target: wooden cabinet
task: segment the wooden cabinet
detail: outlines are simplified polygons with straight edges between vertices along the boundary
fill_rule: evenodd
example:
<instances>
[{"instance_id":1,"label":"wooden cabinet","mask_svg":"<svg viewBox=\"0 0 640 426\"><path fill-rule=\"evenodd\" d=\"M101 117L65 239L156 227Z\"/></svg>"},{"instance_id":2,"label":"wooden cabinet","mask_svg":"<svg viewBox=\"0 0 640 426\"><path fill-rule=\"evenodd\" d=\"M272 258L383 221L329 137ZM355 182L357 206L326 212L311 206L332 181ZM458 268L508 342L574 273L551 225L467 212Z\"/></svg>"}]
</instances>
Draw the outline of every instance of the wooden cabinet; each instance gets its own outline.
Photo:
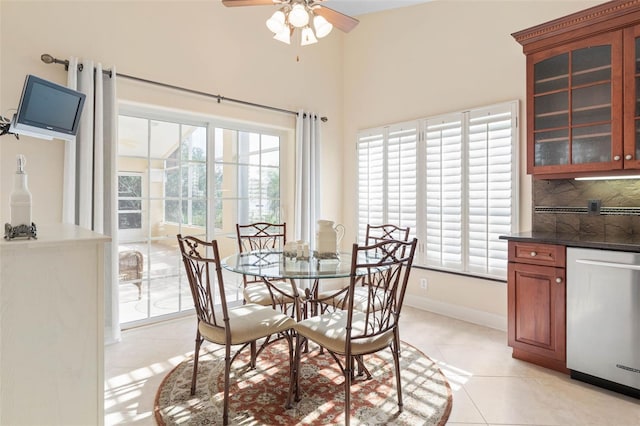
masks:
<instances>
[{"instance_id":1,"label":"wooden cabinet","mask_svg":"<svg viewBox=\"0 0 640 426\"><path fill-rule=\"evenodd\" d=\"M567 373L566 364L566 288L565 281L566 251L564 246L545 244L509 241L508 250L509 254L508 275L508 343L513 349L513 357Z\"/></svg>"},{"instance_id":2,"label":"wooden cabinet","mask_svg":"<svg viewBox=\"0 0 640 426\"><path fill-rule=\"evenodd\" d=\"M637 174L640 169L640 18L640 2L613 1L513 34L514 38L522 45L527 58L527 172L541 178L564 178L582 176Z\"/></svg>"}]
</instances>

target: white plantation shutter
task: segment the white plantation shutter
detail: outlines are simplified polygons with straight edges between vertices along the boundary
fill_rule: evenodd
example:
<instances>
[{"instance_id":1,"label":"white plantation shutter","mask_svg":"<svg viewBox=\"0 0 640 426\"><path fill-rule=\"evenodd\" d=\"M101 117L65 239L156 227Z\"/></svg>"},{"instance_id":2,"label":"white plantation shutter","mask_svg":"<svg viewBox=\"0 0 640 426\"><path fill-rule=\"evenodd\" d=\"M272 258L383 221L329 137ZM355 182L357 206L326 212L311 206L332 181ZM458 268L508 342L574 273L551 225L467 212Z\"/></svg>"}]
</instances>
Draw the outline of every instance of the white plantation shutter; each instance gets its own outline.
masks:
<instances>
[{"instance_id":1,"label":"white plantation shutter","mask_svg":"<svg viewBox=\"0 0 640 426\"><path fill-rule=\"evenodd\" d=\"M517 160L514 156L513 142L516 138L515 132L516 103L510 103L472 111L468 113L468 159L467 163L468 187L468 264L467 268L468 272L492 276L506 276L507 258L507 241L498 239L500 235L510 234L512 227L513 204L517 201L515 195L515 165Z\"/></svg>"},{"instance_id":2,"label":"white plantation shutter","mask_svg":"<svg viewBox=\"0 0 640 426\"><path fill-rule=\"evenodd\" d=\"M387 163L387 183L386 187L387 209L386 216L380 224L388 223L411 228L411 235L415 235L417 210L417 154L416 156L418 133L416 122L409 125L395 126L388 128Z\"/></svg>"},{"instance_id":3,"label":"white plantation shutter","mask_svg":"<svg viewBox=\"0 0 640 426\"><path fill-rule=\"evenodd\" d=\"M367 224L378 225L391 223L400 226L407 226L411 228L411 234L415 236L417 211L417 165L416 154L418 134L417 123L413 122L408 125L401 124L360 133L358 140L359 187L358 196L358 241L364 242Z\"/></svg>"},{"instance_id":4,"label":"white plantation shutter","mask_svg":"<svg viewBox=\"0 0 640 426\"><path fill-rule=\"evenodd\" d=\"M424 160L426 165L425 178L425 227L423 235L424 239L424 262L427 266L442 267L454 269L461 269L463 265L463 225L462 221L463 209L461 196L463 188L462 163L463 148L462 141L462 114L454 114L425 120L425 143L426 147Z\"/></svg>"},{"instance_id":5,"label":"white plantation shutter","mask_svg":"<svg viewBox=\"0 0 640 426\"><path fill-rule=\"evenodd\" d=\"M392 223L410 227L419 240L419 252L414 261L415 265L491 278L506 279L507 261L507 243L497 237L517 230L517 125L518 103L516 101L464 112L449 114L362 132L358 136L359 197L358 206L359 241L363 240L367 223L375 224Z\"/></svg>"},{"instance_id":6,"label":"white plantation shutter","mask_svg":"<svg viewBox=\"0 0 640 426\"><path fill-rule=\"evenodd\" d=\"M384 129L379 129L360 134L358 144L358 241L363 242L367 223L377 223L383 220L384 212L383 197L384 179L385 175L384 170Z\"/></svg>"}]
</instances>

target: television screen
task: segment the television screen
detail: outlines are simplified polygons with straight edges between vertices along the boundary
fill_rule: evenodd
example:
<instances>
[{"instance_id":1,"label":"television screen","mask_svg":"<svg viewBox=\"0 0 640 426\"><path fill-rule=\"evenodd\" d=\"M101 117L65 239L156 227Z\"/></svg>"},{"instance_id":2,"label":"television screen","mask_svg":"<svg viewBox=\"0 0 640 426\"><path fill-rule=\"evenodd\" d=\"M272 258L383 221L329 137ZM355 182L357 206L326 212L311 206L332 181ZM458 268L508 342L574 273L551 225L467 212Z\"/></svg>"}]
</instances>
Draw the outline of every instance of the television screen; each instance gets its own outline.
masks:
<instances>
[{"instance_id":1,"label":"television screen","mask_svg":"<svg viewBox=\"0 0 640 426\"><path fill-rule=\"evenodd\" d=\"M56 138L69 140L76 136L85 98L85 94L29 74L26 78L17 112L12 121L9 132L48 139Z\"/></svg>"}]
</instances>

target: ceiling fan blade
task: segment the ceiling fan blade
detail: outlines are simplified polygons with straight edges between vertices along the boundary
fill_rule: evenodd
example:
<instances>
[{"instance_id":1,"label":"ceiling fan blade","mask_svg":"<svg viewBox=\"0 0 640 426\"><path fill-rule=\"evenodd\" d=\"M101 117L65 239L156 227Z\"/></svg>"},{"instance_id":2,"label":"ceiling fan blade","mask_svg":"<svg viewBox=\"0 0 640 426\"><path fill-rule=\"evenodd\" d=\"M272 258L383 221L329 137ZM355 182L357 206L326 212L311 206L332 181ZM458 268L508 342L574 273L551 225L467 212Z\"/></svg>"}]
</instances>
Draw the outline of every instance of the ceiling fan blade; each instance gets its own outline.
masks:
<instances>
[{"instance_id":1,"label":"ceiling fan blade","mask_svg":"<svg viewBox=\"0 0 640 426\"><path fill-rule=\"evenodd\" d=\"M314 8L314 13L323 17L335 27L346 33L350 31L358 25L359 20L324 6L319 6L316 8Z\"/></svg>"},{"instance_id":2,"label":"ceiling fan blade","mask_svg":"<svg viewBox=\"0 0 640 426\"><path fill-rule=\"evenodd\" d=\"M281 0L222 0L223 4L228 7L243 6L271 5L283 3Z\"/></svg>"}]
</instances>

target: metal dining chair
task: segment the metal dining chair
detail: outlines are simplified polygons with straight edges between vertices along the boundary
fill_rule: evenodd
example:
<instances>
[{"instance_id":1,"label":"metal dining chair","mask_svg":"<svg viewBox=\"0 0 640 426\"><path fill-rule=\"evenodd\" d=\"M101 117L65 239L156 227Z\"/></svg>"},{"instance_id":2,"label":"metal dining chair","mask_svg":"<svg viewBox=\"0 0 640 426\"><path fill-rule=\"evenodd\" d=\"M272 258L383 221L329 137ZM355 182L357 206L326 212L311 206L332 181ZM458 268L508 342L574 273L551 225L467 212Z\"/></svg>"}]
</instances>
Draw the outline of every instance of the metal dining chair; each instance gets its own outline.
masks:
<instances>
[{"instance_id":1,"label":"metal dining chair","mask_svg":"<svg viewBox=\"0 0 640 426\"><path fill-rule=\"evenodd\" d=\"M367 224L364 243L365 246L370 246L385 240L409 241L410 227L403 227L392 224L375 225ZM339 305L343 304L346 294L345 288L339 291L333 290L328 290L320 293L318 299L320 306L324 304ZM361 281L361 285L355 287L354 292L354 303L357 309L364 310L367 302L368 297L366 285L368 284L366 277Z\"/></svg>"},{"instance_id":2,"label":"metal dining chair","mask_svg":"<svg viewBox=\"0 0 640 426\"><path fill-rule=\"evenodd\" d=\"M383 240L390 239L404 241L409 241L410 227L402 227L397 225L391 224L375 225L367 224L365 236L365 245L371 245Z\"/></svg>"},{"instance_id":3,"label":"metal dining chair","mask_svg":"<svg viewBox=\"0 0 640 426\"><path fill-rule=\"evenodd\" d=\"M344 305L322 314L299 321L295 326L296 337L294 366L287 406L301 400L300 377L300 367L306 341L312 341L327 351L337 363L344 376L345 408L345 424L349 426L350 416L350 387L355 378L354 373L355 363L361 364L366 355L387 349L392 351L399 411L403 409L399 356L398 324L417 243L417 238L411 241L385 240L370 246L353 245L352 253L351 277ZM355 305L354 290L363 276L358 273L363 271L368 284L365 309L357 309ZM371 374L365 367L366 378L370 378Z\"/></svg>"},{"instance_id":4,"label":"metal dining chair","mask_svg":"<svg viewBox=\"0 0 640 426\"><path fill-rule=\"evenodd\" d=\"M408 226L404 227L397 225L387 223L389 224L375 225L367 224L365 236L365 245L371 245L384 240L391 239L403 241L409 241L410 232L411 228ZM367 280L362 280L362 286L356 288L354 296L355 300L366 300L366 290ZM400 341L400 334L398 331L397 336L399 347Z\"/></svg>"},{"instance_id":5,"label":"metal dining chair","mask_svg":"<svg viewBox=\"0 0 640 426\"><path fill-rule=\"evenodd\" d=\"M230 374L231 365L242 350L249 346L251 351L250 367L255 368L257 357L266 345L274 341L269 337L276 335L286 339L289 346L290 374L292 370L293 351L291 330L295 322L292 318L269 307L250 303L233 307L227 303L218 249L217 241L206 242L197 238L178 234L177 236L197 315L197 328L195 344L194 364L191 387L191 395L195 394L200 347L204 340L225 346L224 394L223 401L223 424L228 425ZM260 349L256 350L256 341L263 339ZM241 346L231 355L232 346Z\"/></svg>"},{"instance_id":6,"label":"metal dining chair","mask_svg":"<svg viewBox=\"0 0 640 426\"><path fill-rule=\"evenodd\" d=\"M239 253L275 250L282 250L286 242L286 223L258 222L244 225L236 224L237 238ZM243 296L246 303L254 303L265 306L279 307L284 312L288 312L288 307L293 305L294 298L292 294L292 283L280 280L265 283L263 278L244 274L243 279Z\"/></svg>"}]
</instances>

